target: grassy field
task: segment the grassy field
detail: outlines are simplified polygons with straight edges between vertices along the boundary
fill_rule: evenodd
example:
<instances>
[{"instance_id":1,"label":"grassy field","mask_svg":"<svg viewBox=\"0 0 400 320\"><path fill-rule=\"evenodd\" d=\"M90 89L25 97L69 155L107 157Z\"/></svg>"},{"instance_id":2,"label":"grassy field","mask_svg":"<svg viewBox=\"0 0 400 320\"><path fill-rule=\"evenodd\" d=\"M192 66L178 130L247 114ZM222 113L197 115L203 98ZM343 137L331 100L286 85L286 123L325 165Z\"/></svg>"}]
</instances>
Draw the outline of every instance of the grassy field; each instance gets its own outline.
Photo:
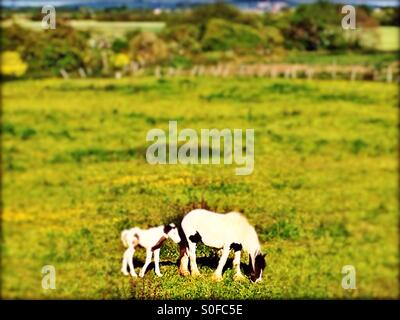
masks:
<instances>
[{"instance_id":1,"label":"grassy field","mask_svg":"<svg viewBox=\"0 0 400 320\"><path fill-rule=\"evenodd\" d=\"M244 299L397 297L398 291L397 89L395 84L360 82L289 80L200 78L196 79L177 78L173 79L137 78L118 80L45 80L8 82L3 84L2 153L3 191L2 298L167 299L211 299L234 298ZM217 253L204 247L199 250L201 279L179 277L177 271L178 247L170 242L161 250L161 278L156 278L152 268L143 280L133 280L120 274L123 249L120 239L121 229L132 226L148 227L171 221L176 215L202 205L218 211L240 210L256 228L268 261L263 283L233 282L230 261L222 282L212 283L211 274L218 260ZM235 176L233 165L149 165L144 158L147 131L153 128L167 128L169 119L178 121L178 128L255 128L255 170L251 176ZM42 290L41 267L49 264L55 266L57 273L56 290ZM342 290L342 266L353 264L357 272L357 290ZM138 250L136 267L143 265L146 252Z\"/></svg>"},{"instance_id":2,"label":"grassy field","mask_svg":"<svg viewBox=\"0 0 400 320\"><path fill-rule=\"evenodd\" d=\"M378 46L378 49L382 51L392 51L399 50L399 27L391 26L381 26L383 27L379 27L378 32L379 32L380 42Z\"/></svg>"},{"instance_id":3,"label":"grassy field","mask_svg":"<svg viewBox=\"0 0 400 320\"><path fill-rule=\"evenodd\" d=\"M159 32L164 28L165 24L164 22L138 22L134 21L130 22L114 21L109 22L105 21L83 20L71 20L70 22L72 27L82 31L91 31L95 33L103 36L112 38L119 37L123 37L127 32L135 30L149 31L154 32ZM41 30L41 21L33 21L22 17L18 17L13 20L22 26L22 27L38 31ZM7 26L11 24L11 20L7 20L2 22L2 26Z\"/></svg>"},{"instance_id":4,"label":"grassy field","mask_svg":"<svg viewBox=\"0 0 400 320\"><path fill-rule=\"evenodd\" d=\"M395 52L358 53L356 52L343 53L321 52L293 52L289 52L285 59L284 58L285 62L290 63L313 65L340 65L349 66L353 65L376 66L380 66L388 64L393 63L398 60L398 54Z\"/></svg>"}]
</instances>

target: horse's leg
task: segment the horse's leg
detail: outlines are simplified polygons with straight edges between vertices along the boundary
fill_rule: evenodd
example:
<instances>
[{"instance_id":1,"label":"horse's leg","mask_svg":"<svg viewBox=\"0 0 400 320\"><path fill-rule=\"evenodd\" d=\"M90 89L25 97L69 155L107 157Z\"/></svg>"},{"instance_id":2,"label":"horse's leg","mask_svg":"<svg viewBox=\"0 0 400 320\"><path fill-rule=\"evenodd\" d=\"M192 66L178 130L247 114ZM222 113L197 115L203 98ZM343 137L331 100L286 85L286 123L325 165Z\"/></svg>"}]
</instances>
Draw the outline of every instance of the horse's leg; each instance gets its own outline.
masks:
<instances>
[{"instance_id":1,"label":"horse's leg","mask_svg":"<svg viewBox=\"0 0 400 320\"><path fill-rule=\"evenodd\" d=\"M196 276L200 275L200 273L197 266L196 259L196 243L189 241L189 248L190 266L192 276Z\"/></svg>"},{"instance_id":2,"label":"horse's leg","mask_svg":"<svg viewBox=\"0 0 400 320\"><path fill-rule=\"evenodd\" d=\"M244 279L244 277L241 272L240 265L240 261L241 251L239 250L237 251L235 251L235 255L233 263L234 267L235 269L236 267L236 272L234 276L235 281L236 280L240 280Z\"/></svg>"},{"instance_id":3,"label":"horse's leg","mask_svg":"<svg viewBox=\"0 0 400 320\"><path fill-rule=\"evenodd\" d=\"M132 277L137 277L137 275L134 268L133 261L133 257L135 250L133 246L129 248L130 252L129 250L128 264L130 269L130 273Z\"/></svg>"},{"instance_id":4,"label":"horse's leg","mask_svg":"<svg viewBox=\"0 0 400 320\"><path fill-rule=\"evenodd\" d=\"M227 259L229 255L230 250L230 246L228 245L229 246L224 246L222 255L221 257L217 268L213 275L213 280L218 281L222 280L222 271L226 263Z\"/></svg>"},{"instance_id":5,"label":"horse's leg","mask_svg":"<svg viewBox=\"0 0 400 320\"><path fill-rule=\"evenodd\" d=\"M140 277L144 277L145 272L148 266L151 262L151 260L153 252L152 253L151 249L147 249L146 254L146 260L144 265L141 270L139 274Z\"/></svg>"},{"instance_id":6,"label":"horse's leg","mask_svg":"<svg viewBox=\"0 0 400 320\"><path fill-rule=\"evenodd\" d=\"M123 257L123 259L121 271L125 276L129 275L129 274L128 270L127 270L130 252L129 253L130 249L129 248L125 250Z\"/></svg>"},{"instance_id":7,"label":"horse's leg","mask_svg":"<svg viewBox=\"0 0 400 320\"><path fill-rule=\"evenodd\" d=\"M154 252L154 260L155 268L155 272L158 277L161 277L162 275L160 271L159 264L159 259L160 249L156 249Z\"/></svg>"},{"instance_id":8,"label":"horse's leg","mask_svg":"<svg viewBox=\"0 0 400 320\"><path fill-rule=\"evenodd\" d=\"M129 246L126 250L124 254L123 263L121 271L122 271L124 275L128 275L127 267L129 264L130 272L131 276L135 277L137 276L134 269L133 262L133 256L135 251L133 246Z\"/></svg>"},{"instance_id":9,"label":"horse's leg","mask_svg":"<svg viewBox=\"0 0 400 320\"><path fill-rule=\"evenodd\" d=\"M188 250L186 246L182 246L181 244L180 249L180 258L179 256L180 264L179 271L181 275L186 276L190 274L188 268L189 259L187 250Z\"/></svg>"}]
</instances>

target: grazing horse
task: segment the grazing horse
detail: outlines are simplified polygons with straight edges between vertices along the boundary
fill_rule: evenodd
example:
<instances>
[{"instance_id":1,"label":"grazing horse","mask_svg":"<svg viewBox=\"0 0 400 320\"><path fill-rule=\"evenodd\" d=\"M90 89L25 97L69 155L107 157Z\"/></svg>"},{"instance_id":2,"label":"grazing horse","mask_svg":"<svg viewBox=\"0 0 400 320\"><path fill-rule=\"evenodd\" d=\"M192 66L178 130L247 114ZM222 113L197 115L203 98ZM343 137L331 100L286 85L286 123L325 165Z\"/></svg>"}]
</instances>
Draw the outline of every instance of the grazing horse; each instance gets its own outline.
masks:
<instances>
[{"instance_id":1,"label":"grazing horse","mask_svg":"<svg viewBox=\"0 0 400 320\"><path fill-rule=\"evenodd\" d=\"M222 254L217 268L213 276L214 280L218 281L222 279L222 271L229 255L230 250L233 249L235 253L233 265L236 269L235 279L238 280L244 278L240 269L240 260L241 250L248 252L250 263L252 269L251 280L255 282L261 281L262 277L262 273L265 267L265 256L261 253L259 240L256 232L244 216L236 212L232 212L224 214L217 213L202 209L195 209L185 215L181 223L182 230L181 235L182 240L180 244L181 248L180 253L180 266L179 270L182 275L189 275L188 264L190 260L191 275L195 276L200 274L196 262L196 244L200 242L211 247L222 249ZM182 238L184 233L186 239Z\"/></svg>"},{"instance_id":2,"label":"grazing horse","mask_svg":"<svg viewBox=\"0 0 400 320\"><path fill-rule=\"evenodd\" d=\"M154 252L155 274L160 277L162 276L159 267L159 258L160 248L164 241L170 237L175 243L179 243L181 241L177 227L172 223L167 225L152 228L145 230L138 228L134 228L121 231L121 240L123 244L127 248L123 256L123 260L121 272L125 275L129 275L127 268L129 264L130 273L132 277L137 277L133 264L133 257L136 247L139 246L146 248L146 261L139 274L140 277L143 277L148 266L151 262L152 256Z\"/></svg>"}]
</instances>

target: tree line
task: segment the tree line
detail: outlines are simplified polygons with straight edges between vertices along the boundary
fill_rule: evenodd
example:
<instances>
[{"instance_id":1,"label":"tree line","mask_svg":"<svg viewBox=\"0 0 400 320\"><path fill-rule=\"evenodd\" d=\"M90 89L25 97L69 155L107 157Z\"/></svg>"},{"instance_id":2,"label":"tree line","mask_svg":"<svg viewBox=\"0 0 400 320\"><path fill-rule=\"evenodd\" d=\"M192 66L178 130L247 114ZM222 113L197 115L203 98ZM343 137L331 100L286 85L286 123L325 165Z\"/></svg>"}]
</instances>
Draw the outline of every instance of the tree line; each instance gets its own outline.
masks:
<instances>
[{"instance_id":1,"label":"tree line","mask_svg":"<svg viewBox=\"0 0 400 320\"><path fill-rule=\"evenodd\" d=\"M59 75L61 70L67 72L83 70L85 74L96 76L105 76L114 75L116 71L128 68L132 62L143 68L157 65L181 68L189 68L196 64L215 64L227 62L247 63L279 61L289 51L327 51L331 52L356 51L373 51L378 37L376 29L381 23L386 25L398 10L375 11L363 6L357 8L357 27L369 31L367 40L364 32L351 34L341 29L341 6L322 1L315 3L302 5L275 13L258 14L243 12L230 4L221 3L199 6L189 10L156 13L147 10L115 9L107 9L95 11L86 9L57 12L57 26L56 30L38 31L26 29L15 23L2 29L2 52L13 53L13 65L26 64L27 68L16 68L31 76L44 76ZM164 21L167 25L158 33L137 30L127 32L122 36L109 38L96 36L90 32L74 29L68 22L72 19L91 19L105 21ZM31 12L31 19L39 19L37 13ZM7 19L7 11L1 18Z\"/></svg>"}]
</instances>

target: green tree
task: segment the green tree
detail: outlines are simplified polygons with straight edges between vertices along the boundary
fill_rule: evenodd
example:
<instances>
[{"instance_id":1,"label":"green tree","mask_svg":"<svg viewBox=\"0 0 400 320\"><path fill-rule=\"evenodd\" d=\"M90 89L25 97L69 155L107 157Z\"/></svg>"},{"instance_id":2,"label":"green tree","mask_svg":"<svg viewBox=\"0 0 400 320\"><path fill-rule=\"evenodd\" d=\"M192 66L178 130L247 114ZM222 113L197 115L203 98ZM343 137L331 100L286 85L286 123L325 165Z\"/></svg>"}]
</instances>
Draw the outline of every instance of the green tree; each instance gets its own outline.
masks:
<instances>
[{"instance_id":1,"label":"green tree","mask_svg":"<svg viewBox=\"0 0 400 320\"><path fill-rule=\"evenodd\" d=\"M324 48L335 49L336 47L345 43L343 30L340 28L342 15L340 14L339 7L326 1L319 1L315 3L299 5L295 10L290 19L290 24L289 28L285 30L285 35L288 40L289 47L308 50L316 50Z\"/></svg>"},{"instance_id":2,"label":"green tree","mask_svg":"<svg viewBox=\"0 0 400 320\"><path fill-rule=\"evenodd\" d=\"M199 42L200 32L196 26L188 24L180 24L178 25L168 26L162 34L162 38L167 42L169 46L173 48L175 52L180 54L193 53L197 53L201 51L201 46Z\"/></svg>"},{"instance_id":3,"label":"green tree","mask_svg":"<svg viewBox=\"0 0 400 320\"><path fill-rule=\"evenodd\" d=\"M246 25L244 25L233 23L220 19L213 19L208 22L204 36L202 40L202 48L206 51L218 51L233 50L240 53L243 53L263 48L263 40L261 34L255 29Z\"/></svg>"},{"instance_id":4,"label":"green tree","mask_svg":"<svg viewBox=\"0 0 400 320\"><path fill-rule=\"evenodd\" d=\"M56 29L43 31L43 39L36 47L35 54L38 60L42 62L43 67L55 74L59 73L61 69L68 71L73 71L84 66L84 62L83 53L88 44L87 34L78 31L70 26L66 23L59 21Z\"/></svg>"},{"instance_id":5,"label":"green tree","mask_svg":"<svg viewBox=\"0 0 400 320\"><path fill-rule=\"evenodd\" d=\"M396 7L398 8L385 8L377 9L373 11L372 16L378 21L380 25L389 26L399 26L400 24L400 8Z\"/></svg>"},{"instance_id":6,"label":"green tree","mask_svg":"<svg viewBox=\"0 0 400 320\"><path fill-rule=\"evenodd\" d=\"M277 27L271 26L267 26L269 27L264 27L261 32L263 39L264 43L264 47L268 49L271 52L275 51L279 49L282 49L284 45L284 38L282 33Z\"/></svg>"},{"instance_id":7,"label":"green tree","mask_svg":"<svg viewBox=\"0 0 400 320\"><path fill-rule=\"evenodd\" d=\"M125 39L119 38L117 38L113 40L111 47L113 52L116 53L120 53L126 51L127 51L128 47L128 43Z\"/></svg>"}]
</instances>

